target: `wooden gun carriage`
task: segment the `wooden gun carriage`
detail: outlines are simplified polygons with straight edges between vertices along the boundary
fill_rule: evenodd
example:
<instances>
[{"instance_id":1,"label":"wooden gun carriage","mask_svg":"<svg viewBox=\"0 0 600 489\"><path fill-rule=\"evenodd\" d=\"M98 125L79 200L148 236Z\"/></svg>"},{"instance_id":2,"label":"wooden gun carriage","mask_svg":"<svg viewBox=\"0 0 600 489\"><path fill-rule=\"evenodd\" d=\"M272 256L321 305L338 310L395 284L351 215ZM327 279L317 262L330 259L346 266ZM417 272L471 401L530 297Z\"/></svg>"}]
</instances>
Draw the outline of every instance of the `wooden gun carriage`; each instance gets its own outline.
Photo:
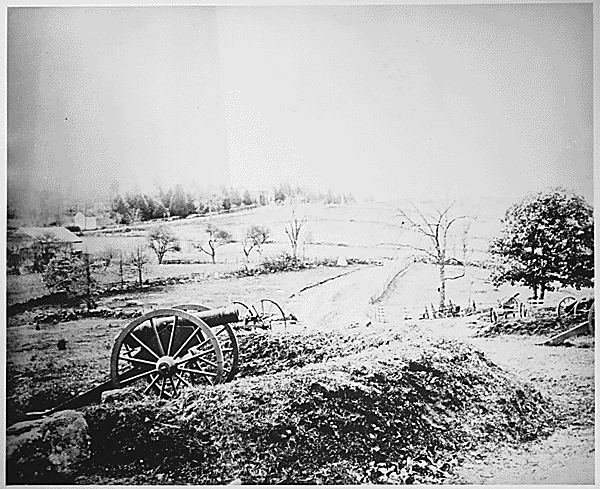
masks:
<instances>
[{"instance_id":1,"label":"wooden gun carriage","mask_svg":"<svg viewBox=\"0 0 600 489\"><path fill-rule=\"evenodd\" d=\"M490 308L490 318L491 322L496 323L501 316L506 317L504 318L511 316L515 318L520 317L518 318L526 317L527 313L527 307L518 299L519 291L511 296L500 299L497 308Z\"/></svg>"},{"instance_id":2,"label":"wooden gun carriage","mask_svg":"<svg viewBox=\"0 0 600 489\"><path fill-rule=\"evenodd\" d=\"M238 341L231 323L248 322L248 313L238 305L226 308L214 309L195 304L181 304L165 309L160 309L146 313L130 322L115 339L110 358L110 376L107 381L48 411L27 413L27 417L37 417L52 414L63 409L74 409L93 403L100 403L103 392L131 386L139 387L143 394L153 394L162 399L171 399L178 396L183 388L198 385L214 385L232 380L238 371L239 359ZM261 314L256 309L249 319L254 322L261 319ZM271 300L284 317L281 308Z\"/></svg>"}]
</instances>

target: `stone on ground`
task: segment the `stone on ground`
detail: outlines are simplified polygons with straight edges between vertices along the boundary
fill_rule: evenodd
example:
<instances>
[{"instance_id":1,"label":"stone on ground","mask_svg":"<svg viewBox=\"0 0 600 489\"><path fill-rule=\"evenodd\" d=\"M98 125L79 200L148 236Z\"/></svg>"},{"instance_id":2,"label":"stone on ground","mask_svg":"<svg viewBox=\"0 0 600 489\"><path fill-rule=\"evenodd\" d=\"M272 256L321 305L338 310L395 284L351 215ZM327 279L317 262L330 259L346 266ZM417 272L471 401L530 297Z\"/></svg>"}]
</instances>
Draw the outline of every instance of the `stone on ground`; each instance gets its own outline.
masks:
<instances>
[{"instance_id":1,"label":"stone on ground","mask_svg":"<svg viewBox=\"0 0 600 489\"><path fill-rule=\"evenodd\" d=\"M81 413L71 410L66 410L42 419L23 421L8 427L6 433L6 477L7 483L12 484L58 483L67 481L74 475L78 465L90 457L90 439L87 422Z\"/></svg>"}]
</instances>

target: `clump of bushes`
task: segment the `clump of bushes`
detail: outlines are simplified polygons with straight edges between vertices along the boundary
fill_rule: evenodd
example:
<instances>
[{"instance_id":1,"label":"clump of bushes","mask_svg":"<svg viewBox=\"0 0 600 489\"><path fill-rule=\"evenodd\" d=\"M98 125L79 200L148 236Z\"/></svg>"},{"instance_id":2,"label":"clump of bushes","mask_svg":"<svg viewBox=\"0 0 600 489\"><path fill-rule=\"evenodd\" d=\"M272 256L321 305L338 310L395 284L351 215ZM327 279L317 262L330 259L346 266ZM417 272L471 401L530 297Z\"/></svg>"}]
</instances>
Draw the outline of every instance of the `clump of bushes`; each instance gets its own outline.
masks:
<instances>
[{"instance_id":1,"label":"clump of bushes","mask_svg":"<svg viewBox=\"0 0 600 489\"><path fill-rule=\"evenodd\" d=\"M489 442L522 442L550 434L555 424L552 405L539 393L487 360L483 354L469 346L456 342L412 339L401 347L366 351L356 355L261 376L250 377L208 388L189 389L178 399L168 402L148 400L87 407L85 412L91 431L95 455L77 483L156 484L225 484L239 478L244 484L329 484L439 483L445 480L465 452Z\"/></svg>"}]
</instances>

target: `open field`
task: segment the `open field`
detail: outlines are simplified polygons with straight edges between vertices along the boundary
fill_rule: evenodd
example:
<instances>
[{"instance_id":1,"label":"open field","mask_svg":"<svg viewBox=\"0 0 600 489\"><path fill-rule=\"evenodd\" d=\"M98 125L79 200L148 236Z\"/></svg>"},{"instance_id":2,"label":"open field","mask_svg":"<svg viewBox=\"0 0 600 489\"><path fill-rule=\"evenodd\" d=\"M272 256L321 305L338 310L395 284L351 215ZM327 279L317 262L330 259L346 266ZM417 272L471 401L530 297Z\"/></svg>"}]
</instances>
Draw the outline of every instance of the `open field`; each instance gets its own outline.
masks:
<instances>
[{"instance_id":1,"label":"open field","mask_svg":"<svg viewBox=\"0 0 600 489\"><path fill-rule=\"evenodd\" d=\"M313 209L309 222L314 243L306 246L306 255L384 258L383 266L319 267L305 270L235 278L216 278L214 274L240 269L238 243L222 248L217 264L150 266L146 278L198 275L194 280L99 298L100 308L145 312L179 303L195 303L217 308L239 300L249 305L267 297L278 302L290 320L285 331L273 331L273 337L311 337L316 331L344 336L381 334L387 349L375 355L397 357L408 345L425 340L456 340L473 346L508 375L543 394L557 412L557 425L553 435L515 444L478 445L457 455L458 464L436 481L452 484L594 482L594 340L587 335L559 347L536 346L544 337L503 335L484 339L475 335L490 324L487 314L419 322L418 318L425 306L438 303L438 272L435 266L407 261L407 252L389 245L398 239L398 229L387 222L392 212L357 206ZM57 305L25 311L8 318L7 339L7 424L22 419L24 412L48 409L108 379L110 356L114 339L131 320L103 317L41 323L40 317L61 307ZM474 301L480 311L493 306L503 297L519 292L523 301L530 295L530 290L506 285L496 288L490 283L488 270L467 266L465 277L447 282L447 298L465 308ZM287 249L280 219L284 219L288 208L265 208L241 215L221 216L215 221L239 238L245 227L257 222L274 227L273 240L264 254L273 255ZM87 473L81 483L159 483L151 472L140 478L135 471L127 477ZM39 288L40 281L34 276L9 277L9 304ZM85 237L97 252L108 246L125 249L144 237L96 237ZM201 231L202 219L172 223L182 241ZM565 289L548 293L545 306L552 308L567 294L584 297L593 291ZM480 233L490 233L494 226L493 218L476 220ZM381 296L382 287L401 270L397 277ZM463 271L457 267L447 267L448 276ZM242 353L242 359L252 366L255 359ZM58 340L66 340L66 350L57 349ZM180 256L199 258L189 250ZM242 345L248 333L239 331Z\"/></svg>"},{"instance_id":2,"label":"open field","mask_svg":"<svg viewBox=\"0 0 600 489\"><path fill-rule=\"evenodd\" d=\"M406 241L408 234L401 232L397 208L411 208L407 202L389 203L374 203L328 206L320 204L303 204L295 207L298 216L306 217L307 221L302 236L302 254L311 257L336 256L343 255L348 256L377 258L399 256L398 243ZM168 222L182 243L182 252L170 254L173 258L202 259L209 261L209 257L194 249L190 242L204 240L204 229L209 222L230 232L235 242L219 248L217 257L219 262L236 263L244 261L240 243L250 225L263 225L271 230L271 238L264 251L266 257L289 249L289 244L283 228L289 219L292 205L259 207L248 212L227 214ZM481 201L475 205L465 202L456 204L456 212L474 218L470 233L470 247L474 249L472 259L481 259L489 241L499 230L499 220L506 209L506 202ZM141 224L128 227L132 230L123 236L98 232L84 236L84 245L92 252L98 252L109 247L128 250L132 249L136 243L143 240L146 230L157 224Z\"/></svg>"},{"instance_id":3,"label":"open field","mask_svg":"<svg viewBox=\"0 0 600 489\"><path fill-rule=\"evenodd\" d=\"M270 229L272 235L263 250L263 258L275 256L290 249L284 228L292 210L292 206L266 206L243 212L180 220L167 223L181 241L181 251L167 254L166 259L196 260L203 263L184 265L158 265L154 254L150 251L151 261L143 277L150 279L161 277L185 276L193 273L206 274L231 271L244 266L244 258L240 242L251 225L262 225ZM327 206L319 204L299 205L296 209L299 216L306 216L307 222L301 236L299 254L310 259L335 258L341 256L365 259L402 259L412 254L412 250L398 247L398 243L411 243L411 235L401 231L397 214L398 207L406 208L409 204L400 202L395 204L373 202L349 205ZM500 225L499 220L506 208L506 203L483 199L475 204L466 202L457 204L457 212L474 217L469 234L469 260L486 260L488 241L499 232ZM83 236L84 246L90 253L101 253L109 249L122 252L126 255L139 244L145 244L147 230L158 223L129 226L130 232L115 233L110 230L87 233ZM8 275L7 302L10 305L48 294L40 275ZM230 232L235 241L217 249L216 265L211 264L210 257L194 248L190 242L204 239L206 226L209 222ZM114 264L98 278L101 283L118 282L119 278ZM250 254L249 266L256 266L261 259L255 251ZM126 280L136 280L135 274L128 270Z\"/></svg>"}]
</instances>

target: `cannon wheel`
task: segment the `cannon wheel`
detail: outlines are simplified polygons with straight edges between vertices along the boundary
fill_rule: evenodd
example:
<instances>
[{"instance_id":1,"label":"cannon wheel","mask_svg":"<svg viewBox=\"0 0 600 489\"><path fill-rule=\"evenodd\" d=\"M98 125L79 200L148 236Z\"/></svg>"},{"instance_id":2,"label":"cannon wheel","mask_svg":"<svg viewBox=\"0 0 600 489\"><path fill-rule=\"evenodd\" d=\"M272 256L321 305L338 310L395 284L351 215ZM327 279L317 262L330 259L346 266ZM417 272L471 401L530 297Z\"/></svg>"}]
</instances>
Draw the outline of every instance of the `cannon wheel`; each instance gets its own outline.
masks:
<instances>
[{"instance_id":1,"label":"cannon wheel","mask_svg":"<svg viewBox=\"0 0 600 489\"><path fill-rule=\"evenodd\" d=\"M212 328L215 335L219 341L223 356L224 368L224 382L232 381L238 371L239 365L239 351L238 342L232 327L228 324L224 324ZM173 306L174 309L178 309L190 312L198 312L209 310L206 306L194 304L183 304Z\"/></svg>"},{"instance_id":2,"label":"cannon wheel","mask_svg":"<svg viewBox=\"0 0 600 489\"><path fill-rule=\"evenodd\" d=\"M498 315L494 308L491 308L490 311L490 319L493 324L497 323L498 319Z\"/></svg>"},{"instance_id":3,"label":"cannon wheel","mask_svg":"<svg viewBox=\"0 0 600 489\"><path fill-rule=\"evenodd\" d=\"M249 306L244 303L240 301L233 301L232 304L236 306L236 307L240 313L239 316L241 320L243 320L246 325L250 322L255 315Z\"/></svg>"},{"instance_id":4,"label":"cannon wheel","mask_svg":"<svg viewBox=\"0 0 600 489\"><path fill-rule=\"evenodd\" d=\"M575 318L579 316L581 317L581 316L585 317L589 314L589 309L585 309L591 299L584 297L576 301L576 302L573 309L573 315Z\"/></svg>"},{"instance_id":5,"label":"cannon wheel","mask_svg":"<svg viewBox=\"0 0 600 489\"><path fill-rule=\"evenodd\" d=\"M528 311L526 306L524 303L520 303L519 306L519 317L522 318L526 318L528 314Z\"/></svg>"},{"instance_id":6,"label":"cannon wheel","mask_svg":"<svg viewBox=\"0 0 600 489\"><path fill-rule=\"evenodd\" d=\"M558 304L556 309L556 313L559 320L563 319L567 316L566 309L569 306L576 303L577 301L576 297L571 296L567 296L562 299Z\"/></svg>"},{"instance_id":7,"label":"cannon wheel","mask_svg":"<svg viewBox=\"0 0 600 489\"><path fill-rule=\"evenodd\" d=\"M595 301L593 301L591 306L588 312L588 321L590 334L591 334L593 338L595 335Z\"/></svg>"},{"instance_id":8,"label":"cannon wheel","mask_svg":"<svg viewBox=\"0 0 600 489\"><path fill-rule=\"evenodd\" d=\"M161 309L146 313L128 324L118 336L112 350L110 367L111 378L114 388L120 388L132 385L145 385L143 393L153 392L163 399L175 398L184 386L200 384L214 385L222 382L224 372L222 351L218 340L212 330L206 323L187 312L177 309Z\"/></svg>"},{"instance_id":9,"label":"cannon wheel","mask_svg":"<svg viewBox=\"0 0 600 489\"><path fill-rule=\"evenodd\" d=\"M285 315L278 303L270 299L261 299L258 303L252 306L258 315L259 321L264 328L272 330L273 324L283 324L285 330L287 326Z\"/></svg>"}]
</instances>

